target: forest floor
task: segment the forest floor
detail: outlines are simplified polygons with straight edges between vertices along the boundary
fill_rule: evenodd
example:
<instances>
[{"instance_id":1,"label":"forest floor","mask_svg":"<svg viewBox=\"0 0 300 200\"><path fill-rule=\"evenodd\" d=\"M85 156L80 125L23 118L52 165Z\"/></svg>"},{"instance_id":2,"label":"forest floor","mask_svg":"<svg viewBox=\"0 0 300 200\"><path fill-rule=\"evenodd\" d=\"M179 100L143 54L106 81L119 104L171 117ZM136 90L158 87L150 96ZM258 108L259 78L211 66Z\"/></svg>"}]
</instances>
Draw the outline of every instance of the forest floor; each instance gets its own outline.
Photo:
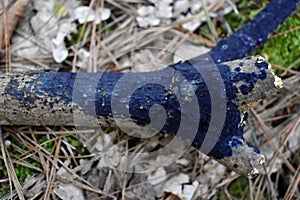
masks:
<instances>
[{"instance_id":1,"label":"forest floor","mask_svg":"<svg viewBox=\"0 0 300 200\"><path fill-rule=\"evenodd\" d=\"M18 199L18 193L29 199L160 199L300 199L300 36L300 12L298 11L273 35L264 47L259 47L252 55L259 54L268 59L277 75L283 79L284 87L275 95L257 102L248 112L245 129L245 138L257 145L266 157L266 163L259 176L253 179L249 179L236 174L192 147L186 147L182 141L176 140L176 148L183 150L179 157L171 151L164 151L166 145L175 138L158 134L150 138L136 138L125 133L117 127L104 124L97 128L85 127L51 127L9 126L1 127L0 151L0 199ZM144 72L162 69L169 64L205 53L215 46L217 41L225 38L256 15L268 2L261 0L245 1L229 0L225 1L209 0L108 0L76 1L56 0L44 1L32 0L26 7L15 28L8 47L0 51L0 69L2 73L9 72L45 71L84 72ZM134 170L129 170L121 163L134 152L139 162ZM0 11L3 15L3 4L10 8L13 1L1 0ZM160 148L161 153L153 155Z\"/></svg>"}]
</instances>

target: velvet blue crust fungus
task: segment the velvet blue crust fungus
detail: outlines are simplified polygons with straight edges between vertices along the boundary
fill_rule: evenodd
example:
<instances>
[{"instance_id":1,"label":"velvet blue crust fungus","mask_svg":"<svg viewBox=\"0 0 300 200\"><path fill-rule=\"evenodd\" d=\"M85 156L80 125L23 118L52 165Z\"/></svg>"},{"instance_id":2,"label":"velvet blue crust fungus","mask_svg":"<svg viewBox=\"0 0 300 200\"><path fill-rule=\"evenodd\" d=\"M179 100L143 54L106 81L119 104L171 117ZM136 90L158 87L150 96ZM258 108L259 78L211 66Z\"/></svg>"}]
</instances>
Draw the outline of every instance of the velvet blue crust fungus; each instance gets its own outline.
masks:
<instances>
[{"instance_id":1,"label":"velvet blue crust fungus","mask_svg":"<svg viewBox=\"0 0 300 200\"><path fill-rule=\"evenodd\" d=\"M160 77L164 82L165 87L157 84L144 84L136 90L128 100L128 107L130 116L138 125L145 126L151 122L149 115L149 110L153 105L158 104L162 106L165 110L167 118L161 132L176 135L181 121L182 114L189 117L190 123L197 123L199 127L193 139L189 134L181 136L185 139L192 139L192 144L196 147L200 149L206 136L211 119L211 99L207 84L197 69L200 66L194 65L195 60L190 60L185 62L181 62L168 66L177 73L171 77L167 69L149 73L135 73L136 80L132 79L128 80L121 90L117 90L116 85L123 74L119 73L85 74L40 72L27 74L28 77L33 77L31 82L25 82L22 87L19 79L12 79L5 91L10 95L15 97L29 112L38 105L42 105L44 109L47 105L51 111L56 111L57 107L63 108L65 112L73 112L69 110L80 108L81 111L88 115L95 113L97 117L108 117L118 115L118 113L112 113L111 102L112 95L117 96L126 96L126 92L130 90L136 82L144 79L146 75L148 79ZM243 139L243 130L241 126L241 112L236 104L237 94L245 94L251 93L257 81L262 80L266 76L261 76L260 72L256 73L243 71L243 67L248 65L241 66L237 64L241 69L238 73L235 69L237 68L225 63L217 65L215 70L208 66L201 66L203 70L207 70L212 75L217 72L221 74L226 92L226 96L222 97L226 102L226 116L224 125L219 139L216 144L208 154L218 159L232 155L232 148L236 148L238 143L231 138L239 138ZM194 115L193 108L182 113L181 107L176 95L180 95L184 99L186 94L183 93L181 82L176 82L179 75L184 77L192 86L197 98L200 115L200 120ZM264 62L251 67L260 70L265 70ZM252 60L247 58L240 62L255 64L256 57ZM178 94L173 94L168 92L178 86ZM189 126L184 127L186 133L192 132ZM76 88L73 88L74 84L79 79L83 84L76 84ZM121 97L120 102L117 106L124 107ZM74 92L81 98L73 98ZM211 84L216 84L216 81L212 79ZM95 84L95 89L90 85ZM122 109L115 108L117 111ZM240 87L236 86L242 83Z\"/></svg>"},{"instance_id":2,"label":"velvet blue crust fungus","mask_svg":"<svg viewBox=\"0 0 300 200\"><path fill-rule=\"evenodd\" d=\"M254 86L253 84L249 84L249 85L244 84L240 86L239 85L239 89L243 95L247 95L248 94L253 90Z\"/></svg>"},{"instance_id":3,"label":"velvet blue crust fungus","mask_svg":"<svg viewBox=\"0 0 300 200\"><path fill-rule=\"evenodd\" d=\"M228 138L224 137L221 139L224 141L228 141L223 143L231 144L231 146L236 146L233 148L239 147L240 143L233 142L232 138L236 137L244 140L242 135L244 127L240 126L241 122L241 114L240 109L237 105L237 100L245 98L245 102L253 102L256 100L249 100L253 94L255 88L258 84L258 82L265 81L266 84L275 85L275 78L269 78L272 77L272 72L268 70L269 66L267 62L260 57L249 57L244 59L246 64L248 59L257 59L254 63L256 70L249 70L247 64L241 65L237 63L242 61L236 61L237 65L241 66L239 71L232 70L232 66L225 64L217 65L221 73L227 93L227 105L228 109L226 115L226 120L225 124L228 123L232 126L229 128L225 125L222 132L222 136L230 135ZM220 144L219 146L224 148L218 148L222 150L221 152L213 152L213 156L218 155L222 155L222 152L228 152L223 156L229 156L233 152L228 149ZM259 153L258 148L247 142L246 143L255 153ZM239 103L243 105L243 101ZM214 151L217 149L212 149Z\"/></svg>"},{"instance_id":4,"label":"velvet blue crust fungus","mask_svg":"<svg viewBox=\"0 0 300 200\"><path fill-rule=\"evenodd\" d=\"M220 64L212 68L212 63L205 65L199 61L198 57L184 62L180 62L169 66L163 70L145 73L69 73L39 72L20 75L9 75L9 81L4 91L6 99L4 104L0 103L1 108L9 110L5 114L6 122L1 119L1 123L9 123L21 125L71 125L75 123L72 114L76 113L84 122L88 122L92 117L103 118L111 121L114 116L122 117L122 109L127 108L129 116L137 125L146 126L150 124L152 120L156 120L165 122L159 131L177 136L186 140L190 140L192 145L202 151L206 137L217 140L210 151L206 153L223 163L229 159L235 159L235 163L231 163L231 167L236 164L235 170L240 172L245 165L240 162L237 155L240 149L246 149L250 155L255 160L259 151L256 147L246 142L243 136L243 129L241 108L245 102L250 103L259 100L262 96L272 92L275 86L273 74L268 70L266 61L252 57ZM224 125L219 130L218 121L212 121L213 114L221 118L219 113L212 113L212 96L215 92L225 102L224 106L217 104L225 113ZM158 104L163 108L166 118L160 115L151 119L149 114L151 109ZM184 134L178 135L179 127L185 119L189 124L183 127ZM190 90L194 91L197 107L190 104L191 98ZM224 94L217 92L221 81L224 85ZM140 85L132 93L128 94L136 85ZM252 166L248 164L246 172L251 171ZM121 85L120 82L124 76L128 76ZM112 107L112 98L118 102ZM247 91L243 91L244 85L248 86ZM196 124L195 133L191 126ZM220 136L213 133L221 131ZM183 105L192 105L183 109ZM207 132L212 127L212 134ZM215 75L220 73L220 79ZM203 77L205 73L209 77ZM156 80L161 84L155 84ZM238 66L240 70L235 70ZM0 116L4 116L0 111ZM240 66L241 61L244 65ZM10 105L19 105L14 107Z\"/></svg>"},{"instance_id":5,"label":"velvet blue crust fungus","mask_svg":"<svg viewBox=\"0 0 300 200\"><path fill-rule=\"evenodd\" d=\"M47 73L34 72L26 74L29 77L37 77L29 80L32 81L25 81L22 88L19 79L11 79L10 83L6 89L7 93L11 95L16 97L19 102L23 102L25 106L29 109L36 106L36 101L43 101L48 104L53 109L54 104L61 103L67 105L72 102L72 89L71 85L73 85L72 81L76 80L71 76L76 77L71 73Z\"/></svg>"},{"instance_id":6,"label":"velvet blue crust fungus","mask_svg":"<svg viewBox=\"0 0 300 200\"><path fill-rule=\"evenodd\" d=\"M241 70L237 72L233 67L226 64L219 64L217 67L222 77L225 86L227 107L225 123L221 134L216 144L208 155L220 159L232 156L232 149L239 147L241 143L237 138L244 140L243 135L243 128L241 125L241 112L235 101L239 95L246 95L251 93L258 81L262 81L266 79L266 72L264 71L255 72L244 70L243 72L243 65L237 64L240 66ZM193 75L194 82L199 82L196 85L196 93L199 103L199 108L201 115L198 131L192 145L200 149L206 136L207 131L211 115L210 111L211 103L209 93L201 75L196 71L192 70L195 60L191 60L186 62L172 65L170 66L176 69L179 73L184 75L188 80L192 80L190 74ZM259 58L248 57L248 58L243 59L245 63L249 62L252 58L253 65L257 63ZM259 61L262 63L258 66L264 66L269 64L265 61ZM256 152L260 152L255 146L249 146ZM188 73L188 71L193 71L193 73ZM203 105L205 105L205 110L203 110ZM246 64L245 67L249 67ZM200 77L196 77L197 74ZM199 83L202 83L201 87ZM239 87L236 85L242 85Z\"/></svg>"},{"instance_id":7,"label":"velvet blue crust fungus","mask_svg":"<svg viewBox=\"0 0 300 200\"><path fill-rule=\"evenodd\" d=\"M135 91L130 99L129 104L129 112L131 115L132 119L136 121L138 125L145 126L149 124L154 120L165 121L165 123L162 129L158 131L175 135L177 133L181 119L180 103L178 101L177 97L173 94L168 92L168 89L160 85L154 84L149 83L149 84L144 85L139 88ZM161 105L165 110L167 116L166 121L163 115L155 115L155 119L151 119L149 114L150 108L157 104Z\"/></svg>"},{"instance_id":8,"label":"velvet blue crust fungus","mask_svg":"<svg viewBox=\"0 0 300 200\"><path fill-rule=\"evenodd\" d=\"M15 98L19 101L22 101L23 97L23 92L20 90L15 89L19 87L19 82L16 80L12 79L10 82L10 87L9 87L6 89L8 94L13 95L11 96L17 97Z\"/></svg>"}]
</instances>

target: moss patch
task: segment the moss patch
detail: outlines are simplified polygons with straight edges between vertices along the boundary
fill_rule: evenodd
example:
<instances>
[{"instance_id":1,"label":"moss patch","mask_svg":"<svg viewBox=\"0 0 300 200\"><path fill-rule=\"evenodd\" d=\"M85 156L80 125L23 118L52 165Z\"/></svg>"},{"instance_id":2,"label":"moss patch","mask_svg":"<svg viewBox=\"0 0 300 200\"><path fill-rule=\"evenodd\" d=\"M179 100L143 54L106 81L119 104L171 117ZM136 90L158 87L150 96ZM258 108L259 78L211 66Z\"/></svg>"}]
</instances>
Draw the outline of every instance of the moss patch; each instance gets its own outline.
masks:
<instances>
[{"instance_id":1,"label":"moss patch","mask_svg":"<svg viewBox=\"0 0 300 200\"><path fill-rule=\"evenodd\" d=\"M233 12L229 13L226 17L227 20L229 24L233 30L234 31L236 30L249 21L253 19L255 15L259 13L269 2L268 0L254 0L250 1L242 0L237 6L237 7L239 11L239 15L238 15Z\"/></svg>"},{"instance_id":2,"label":"moss patch","mask_svg":"<svg viewBox=\"0 0 300 200\"><path fill-rule=\"evenodd\" d=\"M270 63L277 64L286 67L293 65L293 69L299 69L300 65L300 59L299 61L300 55L300 11L296 12L298 13L289 18L276 33L274 33L272 38L265 44L263 48L257 52L267 57Z\"/></svg>"}]
</instances>

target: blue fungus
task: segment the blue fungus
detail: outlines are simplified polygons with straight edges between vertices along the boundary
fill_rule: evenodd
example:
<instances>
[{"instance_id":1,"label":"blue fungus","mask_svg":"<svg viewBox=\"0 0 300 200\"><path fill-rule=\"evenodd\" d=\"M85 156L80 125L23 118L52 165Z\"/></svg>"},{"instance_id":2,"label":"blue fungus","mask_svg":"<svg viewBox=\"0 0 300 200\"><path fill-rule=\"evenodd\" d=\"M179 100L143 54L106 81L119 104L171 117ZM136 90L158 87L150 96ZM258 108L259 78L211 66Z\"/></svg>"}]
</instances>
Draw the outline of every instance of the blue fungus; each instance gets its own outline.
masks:
<instances>
[{"instance_id":1,"label":"blue fungus","mask_svg":"<svg viewBox=\"0 0 300 200\"><path fill-rule=\"evenodd\" d=\"M257 78L261 80L262 80L266 79L267 75L267 72L264 70L260 70L260 73Z\"/></svg>"},{"instance_id":2,"label":"blue fungus","mask_svg":"<svg viewBox=\"0 0 300 200\"><path fill-rule=\"evenodd\" d=\"M231 139L234 137L243 139L243 128L239 126L241 119L241 114L238 108L232 101L236 99L238 90L234 84L241 81L250 82L251 77L251 73L244 73L240 76L237 74L241 74L235 71L231 71L230 67L221 63L220 65L217 65L219 71L221 75L225 86L227 107L226 114L225 122L220 136L217 140L217 142L210 152L207 154L219 159L220 159L226 156L232 156L232 148L237 146L240 144L238 140ZM183 63L180 65L175 65L171 66L184 75L187 80L193 80L190 78L193 74L193 78L198 77L195 74L199 76L197 80L192 82L198 82L202 85L197 89L201 88L201 92L196 90L197 95L199 104L206 105L199 107L201 115L199 123L199 128L197 133L193 141L193 146L198 147L200 150L206 136L210 121L211 115L211 109L206 109L211 107L211 103L209 93L207 88L200 74L196 71L193 73L190 72L194 70L192 66L198 66L194 62L193 65L188 65L188 63ZM231 79L235 76L234 81ZM230 142L233 146L228 145ZM201 95L206 93L208 95Z\"/></svg>"},{"instance_id":3,"label":"blue fungus","mask_svg":"<svg viewBox=\"0 0 300 200\"><path fill-rule=\"evenodd\" d=\"M268 69L269 65L266 61L262 61L264 62L256 62L255 65L258 69Z\"/></svg>"},{"instance_id":4,"label":"blue fungus","mask_svg":"<svg viewBox=\"0 0 300 200\"><path fill-rule=\"evenodd\" d=\"M34 108L35 101L42 99L47 98L51 99L51 97L59 97L56 102L49 102L51 107L52 107L54 103L61 102L66 105L72 101L72 87L68 88L65 87L71 86L75 80L70 78L71 76L76 77L71 73L54 73L46 72L48 73L34 72L30 72L27 76L35 76L38 78L30 82L25 82L25 85L23 87L19 87L19 82L20 80L12 78L10 81L10 83L6 89L7 93L13 96L25 106L29 109Z\"/></svg>"},{"instance_id":5,"label":"blue fungus","mask_svg":"<svg viewBox=\"0 0 300 200\"><path fill-rule=\"evenodd\" d=\"M245 143L249 146L247 147L251 147L254 151L254 152L259 154L260 152L260 150L256 147L255 146L248 142Z\"/></svg>"},{"instance_id":6,"label":"blue fungus","mask_svg":"<svg viewBox=\"0 0 300 200\"><path fill-rule=\"evenodd\" d=\"M233 148L237 148L243 145L244 144L240 141L241 140L235 137L234 137L230 140L229 141L228 145Z\"/></svg>"},{"instance_id":7,"label":"blue fungus","mask_svg":"<svg viewBox=\"0 0 300 200\"><path fill-rule=\"evenodd\" d=\"M13 87L10 87L6 89L6 92L11 95L15 97L17 97L15 98L19 101L22 101L23 96L23 92L19 90L17 90Z\"/></svg>"},{"instance_id":8,"label":"blue fungus","mask_svg":"<svg viewBox=\"0 0 300 200\"><path fill-rule=\"evenodd\" d=\"M237 32L237 35L243 43L244 45L251 46L256 46L257 40L256 42L256 38L251 36L252 35L248 35L243 32Z\"/></svg>"},{"instance_id":9,"label":"blue fungus","mask_svg":"<svg viewBox=\"0 0 300 200\"><path fill-rule=\"evenodd\" d=\"M239 88L241 92L243 95L247 95L253 90L254 86L253 84L249 84L249 85L244 84L239 87Z\"/></svg>"},{"instance_id":10,"label":"blue fungus","mask_svg":"<svg viewBox=\"0 0 300 200\"><path fill-rule=\"evenodd\" d=\"M107 117L112 115L112 110L111 105L112 97L119 99L120 103L115 106L114 111L122 110L124 106L121 99L128 96L128 90L133 87L134 81L128 81L122 88L116 89L116 85L120 78L125 74L119 73L87 74L61 73L47 73L36 74L36 80L26 84L23 89L18 87L18 79L12 79L11 83L6 89L7 93L13 96L25 105L27 109L33 108L36 100L40 100L46 105L53 107L58 103L67 104L73 101L81 107L83 112L90 114L96 113L96 116ZM224 64L218 64L216 69L208 68L200 68L210 74L215 74L219 71L226 90L226 96L222 96L226 104L226 116L224 125L222 128L220 137L216 139L216 144L208 154L216 158L221 158L232 155L232 148L238 146L239 142L233 139L234 137L243 139L243 128L239 125L241 121L241 113L234 102L237 97L238 89L244 95L250 93L257 81L263 79L266 75L265 68L255 74L242 72L238 68L233 70L228 66ZM182 118L182 112L180 102L176 95L171 92L171 87L176 85L180 87L180 81L170 85L170 74L162 71L150 73L148 76L167 76L160 79L164 82L164 86L157 84L142 84L128 99L129 112L133 120L138 124L144 126L150 123L149 111L153 105L158 104L162 106L167 113L165 123L161 131L167 133L176 135ZM194 60L179 63L168 66L176 71L178 75L183 76L192 87L188 89L194 90L198 103L201 118L197 120L198 129L192 142L194 146L200 149L207 134L211 119L212 113L211 99L207 84L213 84L216 79L209 79L207 83L203 78L198 68L200 65ZM196 117L192 108L184 113L191 121ZM135 76L135 82L143 81L145 74L138 73ZM80 98L72 99L74 89ZM75 80L82 81L87 84L78 84L74 87ZM190 133L190 127L184 127L185 132ZM237 88L236 83L242 82L242 87ZM190 139L187 133L186 139ZM96 85L93 89L91 85ZM182 95L179 91L178 95Z\"/></svg>"},{"instance_id":11,"label":"blue fungus","mask_svg":"<svg viewBox=\"0 0 300 200\"><path fill-rule=\"evenodd\" d=\"M19 85L19 82L17 80L13 79L12 79L10 83L11 84L15 86L16 87L20 86Z\"/></svg>"}]
</instances>

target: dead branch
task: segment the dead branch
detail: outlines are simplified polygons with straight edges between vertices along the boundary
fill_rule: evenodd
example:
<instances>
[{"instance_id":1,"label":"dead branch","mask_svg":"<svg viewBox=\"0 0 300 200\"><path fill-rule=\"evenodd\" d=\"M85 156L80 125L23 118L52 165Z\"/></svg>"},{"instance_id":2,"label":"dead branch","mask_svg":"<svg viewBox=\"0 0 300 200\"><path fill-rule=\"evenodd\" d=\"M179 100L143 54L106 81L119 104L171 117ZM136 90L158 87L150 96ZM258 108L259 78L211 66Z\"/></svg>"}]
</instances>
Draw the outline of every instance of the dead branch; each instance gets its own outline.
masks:
<instances>
[{"instance_id":1,"label":"dead branch","mask_svg":"<svg viewBox=\"0 0 300 200\"><path fill-rule=\"evenodd\" d=\"M219 160L227 166L244 175L253 175L258 173L256 168L263 163L263 156L259 154L259 150L248 143L243 139L242 120L243 110L253 103L274 92L281 83L270 70L270 65L260 57L248 57L242 59L216 65L212 62L194 59L171 65L163 70L145 73L74 73L36 72L21 74L6 73L0 75L0 86L1 90L0 103L0 125L29 125L33 126L50 125L98 126L98 120L103 121L114 122L122 126L126 123L126 128L146 127L151 132L159 131L165 133L175 135L187 141L191 141L192 145L209 155Z\"/></svg>"}]
</instances>

